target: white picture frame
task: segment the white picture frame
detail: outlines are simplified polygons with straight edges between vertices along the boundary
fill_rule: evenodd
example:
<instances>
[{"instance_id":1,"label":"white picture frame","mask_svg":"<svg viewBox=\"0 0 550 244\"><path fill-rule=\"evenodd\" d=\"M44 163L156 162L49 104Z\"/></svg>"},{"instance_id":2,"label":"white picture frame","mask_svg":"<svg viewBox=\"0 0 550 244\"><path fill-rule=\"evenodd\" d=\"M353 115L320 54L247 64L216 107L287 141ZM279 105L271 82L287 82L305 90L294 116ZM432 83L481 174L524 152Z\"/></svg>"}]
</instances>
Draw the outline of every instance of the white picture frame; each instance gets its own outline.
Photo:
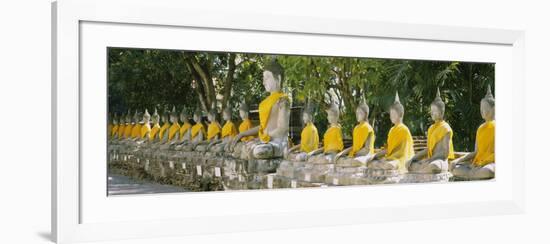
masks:
<instances>
[{"instance_id":1,"label":"white picture frame","mask_svg":"<svg viewBox=\"0 0 550 244\"><path fill-rule=\"evenodd\" d=\"M131 1L63 0L52 3L52 127L52 236L59 243L213 233L350 224L371 223L406 220L522 213L524 209L525 131L524 111L525 107L524 58L524 31L508 30L351 20L289 16L268 16L252 13L210 12L206 10L188 8L184 2L163 0L157 1L137 0ZM369 187L349 187L220 193L205 193L182 195L159 195L132 197L120 197L110 200L87 194L104 186L93 182L105 181L105 172L98 174L102 168L89 168L83 153L92 144L82 142L88 139L86 129L89 110L96 108L101 111L101 106L88 107L90 95L101 90L81 84L89 77L82 70L94 70L82 55L87 52L88 42L91 47L108 45L116 39L116 35L97 35L102 31L123 31L129 28L128 41L121 44L146 48L177 48L177 42L161 42L157 39L139 40L130 38L132 33L138 35L144 31L159 31L158 35L173 35L181 30L198 31L214 34L221 32L232 34L237 38L239 33L258 33L258 39L263 35L289 37L299 46L297 38L334 38L342 42L371 40L373 45L389 42L400 42L394 45L419 45L417 52L403 51L371 53L383 57L433 59L445 56L422 56L422 43L429 42L432 46L452 44L464 49L463 56L453 56L457 59L495 61L498 57L497 70L500 62L506 70L496 72L497 119L500 123L497 132L497 154L499 169L496 180L490 182ZM142 219L130 215L146 204L173 209L184 204L195 204L197 210L194 215L168 217L169 212L159 212L158 218L153 218L153 212L143 212ZM218 209L205 213L214 204L229 199L251 203L249 208L231 212ZM305 196L317 202L324 198L345 199L350 204L340 205L331 202L315 206L300 202L288 204L291 200ZM386 206L373 200L366 204L357 204L352 201L366 201L365 191L374 196L386 196ZM407 204L400 203L395 195L413 191L406 196L413 200ZM271 51L286 49L294 53L299 52L273 42ZM242 47L233 47L229 45L216 48L242 51ZM274 204L278 209L262 209L260 204ZM438 200L428 198L432 192L442 197ZM509 135L506 141L500 139L503 134ZM105 121L104 116L90 119ZM311 49L303 54L317 54ZM470 192L458 196L453 192ZM88 33L94 33L93 38L88 39ZM121 211L121 206L126 206L127 212ZM82 171L83 166L93 170ZM333 203L332 209L324 206ZM414 200L416 195L425 197ZM494 194L488 194L489 190L494 190Z\"/></svg>"}]
</instances>

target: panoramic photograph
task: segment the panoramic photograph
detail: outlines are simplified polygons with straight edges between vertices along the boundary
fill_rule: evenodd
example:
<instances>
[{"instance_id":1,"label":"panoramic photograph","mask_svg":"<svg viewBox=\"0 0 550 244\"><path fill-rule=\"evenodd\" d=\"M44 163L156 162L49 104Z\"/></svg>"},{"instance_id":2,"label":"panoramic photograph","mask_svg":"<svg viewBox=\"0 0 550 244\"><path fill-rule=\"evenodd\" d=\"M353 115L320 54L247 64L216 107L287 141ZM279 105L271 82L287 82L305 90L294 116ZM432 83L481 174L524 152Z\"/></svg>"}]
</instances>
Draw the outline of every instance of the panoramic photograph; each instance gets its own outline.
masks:
<instances>
[{"instance_id":1,"label":"panoramic photograph","mask_svg":"<svg viewBox=\"0 0 550 244\"><path fill-rule=\"evenodd\" d=\"M106 124L107 142L107 195L113 195L304 188L409 184L493 180L495 176L495 64L454 61L390 59L359 57L311 56L285 54L267 54L108 47L107 100L108 112Z\"/></svg>"}]
</instances>

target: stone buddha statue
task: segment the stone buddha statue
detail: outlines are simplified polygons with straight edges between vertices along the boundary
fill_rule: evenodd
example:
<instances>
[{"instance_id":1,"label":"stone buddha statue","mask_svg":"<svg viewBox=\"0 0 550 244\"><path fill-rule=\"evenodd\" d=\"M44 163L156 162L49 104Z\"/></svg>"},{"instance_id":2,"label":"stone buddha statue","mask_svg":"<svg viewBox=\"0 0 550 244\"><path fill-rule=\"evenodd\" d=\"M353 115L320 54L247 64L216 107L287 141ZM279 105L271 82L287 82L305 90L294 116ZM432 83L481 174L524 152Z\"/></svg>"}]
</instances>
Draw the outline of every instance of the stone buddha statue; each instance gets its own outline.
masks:
<instances>
[{"instance_id":1,"label":"stone buddha statue","mask_svg":"<svg viewBox=\"0 0 550 244\"><path fill-rule=\"evenodd\" d=\"M117 114L115 113L112 119L112 125L110 129L109 137L108 137L110 141L116 140L119 127L118 118Z\"/></svg>"},{"instance_id":2,"label":"stone buddha statue","mask_svg":"<svg viewBox=\"0 0 550 244\"><path fill-rule=\"evenodd\" d=\"M134 122L134 126L132 128L131 135L132 141L135 141L139 139L142 125L140 123L141 117L137 110L136 110L133 117Z\"/></svg>"},{"instance_id":3,"label":"stone buddha statue","mask_svg":"<svg viewBox=\"0 0 550 244\"><path fill-rule=\"evenodd\" d=\"M453 132L451 127L444 119L445 105L440 96L440 92L438 87L435 99L430 105L431 117L434 122L428 129L427 147L428 148L417 153L407 164L408 171L412 173L437 174L447 172L449 167L448 159L454 159L454 152L452 140Z\"/></svg>"},{"instance_id":4,"label":"stone buddha statue","mask_svg":"<svg viewBox=\"0 0 550 244\"><path fill-rule=\"evenodd\" d=\"M356 107L356 119L358 123L354 128L352 134L353 143L351 147L345 149L336 155L333 161L340 165L357 166L365 166L374 156L374 148L375 134L373 129L368 120L369 108L364 100Z\"/></svg>"},{"instance_id":5,"label":"stone buddha statue","mask_svg":"<svg viewBox=\"0 0 550 244\"><path fill-rule=\"evenodd\" d=\"M152 122L153 126L152 126L148 137L149 143L152 143L160 141L159 133L161 128L159 123L160 117L157 111L157 109L156 108L152 116Z\"/></svg>"},{"instance_id":6,"label":"stone buddha statue","mask_svg":"<svg viewBox=\"0 0 550 244\"><path fill-rule=\"evenodd\" d=\"M195 149L197 151L206 151L211 145L211 143L216 141L220 138L221 128L220 124L217 120L217 114L215 109L211 109L207 114L207 118L209 123L207 127L206 138L207 139L197 143Z\"/></svg>"},{"instance_id":7,"label":"stone buddha statue","mask_svg":"<svg viewBox=\"0 0 550 244\"><path fill-rule=\"evenodd\" d=\"M237 129L235 125L232 120L232 112L231 107L227 106L224 110L222 114L223 119L225 122L221 130L221 135L220 139L215 140L211 141L207 149L208 150L214 152L221 152L225 151L226 147L238 133Z\"/></svg>"},{"instance_id":8,"label":"stone buddha statue","mask_svg":"<svg viewBox=\"0 0 550 244\"><path fill-rule=\"evenodd\" d=\"M124 134L124 138L126 142L130 137L131 139L132 130L134 126L132 119L132 118L130 110L128 110L128 112L126 116L126 124Z\"/></svg>"},{"instance_id":9,"label":"stone buddha statue","mask_svg":"<svg viewBox=\"0 0 550 244\"><path fill-rule=\"evenodd\" d=\"M180 127L178 120L178 114L177 114L175 106L174 106L169 116L170 120L170 124L169 128L164 131L162 140L162 144L164 144L159 148L162 149L169 149L169 148L180 140L178 140Z\"/></svg>"},{"instance_id":10,"label":"stone buddha statue","mask_svg":"<svg viewBox=\"0 0 550 244\"><path fill-rule=\"evenodd\" d=\"M117 142L118 141L122 141L124 138L124 134L126 127L126 122L125 117L126 116L122 115L118 118L119 125L118 126L116 137Z\"/></svg>"},{"instance_id":11,"label":"stone buddha statue","mask_svg":"<svg viewBox=\"0 0 550 244\"><path fill-rule=\"evenodd\" d=\"M398 170L401 174L407 172L406 164L414 155L413 141L412 136L407 126L403 124L404 108L400 102L398 93L396 92L395 100L390 107L390 119L393 125L388 134L386 148L380 151L375 154L373 160L367 163L367 169L384 170Z\"/></svg>"},{"instance_id":12,"label":"stone buddha statue","mask_svg":"<svg viewBox=\"0 0 550 244\"><path fill-rule=\"evenodd\" d=\"M191 131L190 140L186 142L182 145L182 150L186 151L190 151L194 149L197 144L205 140L206 138L206 129L202 121L202 113L200 109L198 109L194 112L193 119L195 123L191 128Z\"/></svg>"},{"instance_id":13,"label":"stone buddha statue","mask_svg":"<svg viewBox=\"0 0 550 244\"><path fill-rule=\"evenodd\" d=\"M319 136L318 131L316 127L313 122L314 115L314 111L313 106L310 101L308 101L303 111L302 118L304 126L305 125L301 132L300 143L290 148L288 152L287 159L293 161L306 161L309 153L319 148Z\"/></svg>"},{"instance_id":14,"label":"stone buddha statue","mask_svg":"<svg viewBox=\"0 0 550 244\"><path fill-rule=\"evenodd\" d=\"M247 143L244 149L248 159L265 159L278 158L282 157L288 147L289 118L290 114L290 101L287 95L280 90L284 79L284 71L282 66L273 58L264 68L263 77L263 84L266 90L271 94L259 104L259 119L261 124L237 135L232 142L232 148L234 148L235 144L245 137L254 136L259 136Z\"/></svg>"},{"instance_id":15,"label":"stone buddha statue","mask_svg":"<svg viewBox=\"0 0 550 244\"><path fill-rule=\"evenodd\" d=\"M168 129L170 126L168 115L168 112L166 111L160 116L162 125L159 131L158 136L159 138L158 143L165 143L168 139L167 133Z\"/></svg>"},{"instance_id":16,"label":"stone buddha statue","mask_svg":"<svg viewBox=\"0 0 550 244\"><path fill-rule=\"evenodd\" d=\"M308 155L308 162L319 163L324 164L329 163L333 163L334 159L338 153L344 149L343 138L341 127L339 123L339 117L340 113L338 105L332 103L326 111L329 124L330 124L323 136L323 147L312 151Z\"/></svg>"},{"instance_id":17,"label":"stone buddha statue","mask_svg":"<svg viewBox=\"0 0 550 244\"><path fill-rule=\"evenodd\" d=\"M146 109L143 115L143 121L141 125L139 138L135 141L139 144L142 144L148 141L149 141L150 133L152 129L151 128L150 122L151 116L148 112L148 110Z\"/></svg>"},{"instance_id":18,"label":"stone buddha statue","mask_svg":"<svg viewBox=\"0 0 550 244\"><path fill-rule=\"evenodd\" d=\"M242 133L249 130L253 128L253 124L249 118L249 109L247 104L243 101L240 105L239 110L239 115L242 121L239 126L239 133ZM241 138L241 142L246 142L252 140L256 136L246 136Z\"/></svg>"},{"instance_id":19,"label":"stone buddha statue","mask_svg":"<svg viewBox=\"0 0 550 244\"><path fill-rule=\"evenodd\" d=\"M495 100L491 92L491 87L488 86L486 96L481 100L480 107L481 115L485 122L478 128L476 135L475 151L455 160L451 163L451 171L454 177L470 180L492 179L495 175Z\"/></svg>"},{"instance_id":20,"label":"stone buddha statue","mask_svg":"<svg viewBox=\"0 0 550 244\"><path fill-rule=\"evenodd\" d=\"M192 125L189 120L189 116L184 108L181 112L180 115L180 120L182 123L182 124L179 131L179 136L180 144L186 141L190 140L191 136L191 129Z\"/></svg>"}]
</instances>

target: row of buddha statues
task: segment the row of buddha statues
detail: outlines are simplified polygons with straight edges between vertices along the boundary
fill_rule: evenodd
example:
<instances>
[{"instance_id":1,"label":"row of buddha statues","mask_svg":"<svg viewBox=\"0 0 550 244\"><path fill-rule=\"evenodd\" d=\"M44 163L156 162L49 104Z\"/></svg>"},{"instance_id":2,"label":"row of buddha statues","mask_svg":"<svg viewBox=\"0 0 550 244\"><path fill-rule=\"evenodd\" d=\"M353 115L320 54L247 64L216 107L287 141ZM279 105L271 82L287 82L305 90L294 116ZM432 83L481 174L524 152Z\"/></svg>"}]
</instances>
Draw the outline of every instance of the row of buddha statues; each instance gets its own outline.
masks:
<instances>
[{"instance_id":1,"label":"row of buddha statues","mask_svg":"<svg viewBox=\"0 0 550 244\"><path fill-rule=\"evenodd\" d=\"M321 141L314 120L314 110L309 101L303 110L303 127L299 144L289 147L289 133L290 99L281 89L284 73L283 67L275 60L265 65L263 73L263 84L269 95L258 105L259 124L255 127L248 116L249 110L246 103L242 103L239 108L240 123L238 128L233 120L231 108L227 107L222 112L223 126L218 122L217 113L214 109L207 113L207 126L202 121L202 112L198 109L193 115L193 124L185 110L178 115L174 107L170 114L164 113L161 117L156 110L151 116L146 109L142 117L137 111L133 117L129 113L125 116L114 118L109 127L110 143L122 145L142 145L154 150L167 150L229 153L243 159L268 159L283 158L293 161L301 161L322 164L351 165L363 165L368 169L397 171L401 174L437 174L449 171L453 176L470 180L495 178L495 140L495 100L489 86L485 96L480 102L481 117L486 121L477 130L475 147L474 151L457 158L453 146L453 131L450 124L444 120L445 106L438 88L435 98L430 106L430 114L433 121L427 132L427 144L425 149L415 153L413 146L413 138L408 128L403 122L405 111L397 93L389 109L390 120L393 125L387 134L387 142L383 148L375 149L374 144L376 134L368 119L369 115L369 107L364 100L358 105L355 112L357 123L352 132L352 145L348 148L344 148L342 127L339 123L340 109L336 103L329 104L326 110L329 125Z\"/></svg>"}]
</instances>

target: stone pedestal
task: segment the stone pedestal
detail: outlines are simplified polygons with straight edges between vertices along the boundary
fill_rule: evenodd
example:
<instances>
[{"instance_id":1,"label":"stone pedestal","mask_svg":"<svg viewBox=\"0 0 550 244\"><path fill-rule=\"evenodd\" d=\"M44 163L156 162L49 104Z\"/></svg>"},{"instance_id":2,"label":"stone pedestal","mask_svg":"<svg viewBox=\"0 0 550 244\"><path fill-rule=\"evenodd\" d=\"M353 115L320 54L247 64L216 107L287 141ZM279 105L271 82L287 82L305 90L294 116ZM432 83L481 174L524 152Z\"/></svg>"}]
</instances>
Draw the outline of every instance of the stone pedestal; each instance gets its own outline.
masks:
<instances>
[{"instance_id":1,"label":"stone pedestal","mask_svg":"<svg viewBox=\"0 0 550 244\"><path fill-rule=\"evenodd\" d=\"M419 183L440 182L448 182L450 177L452 176L452 174L448 172L443 172L445 173L433 174L411 173L407 173L403 175L402 179L398 182L401 183Z\"/></svg>"}]
</instances>

